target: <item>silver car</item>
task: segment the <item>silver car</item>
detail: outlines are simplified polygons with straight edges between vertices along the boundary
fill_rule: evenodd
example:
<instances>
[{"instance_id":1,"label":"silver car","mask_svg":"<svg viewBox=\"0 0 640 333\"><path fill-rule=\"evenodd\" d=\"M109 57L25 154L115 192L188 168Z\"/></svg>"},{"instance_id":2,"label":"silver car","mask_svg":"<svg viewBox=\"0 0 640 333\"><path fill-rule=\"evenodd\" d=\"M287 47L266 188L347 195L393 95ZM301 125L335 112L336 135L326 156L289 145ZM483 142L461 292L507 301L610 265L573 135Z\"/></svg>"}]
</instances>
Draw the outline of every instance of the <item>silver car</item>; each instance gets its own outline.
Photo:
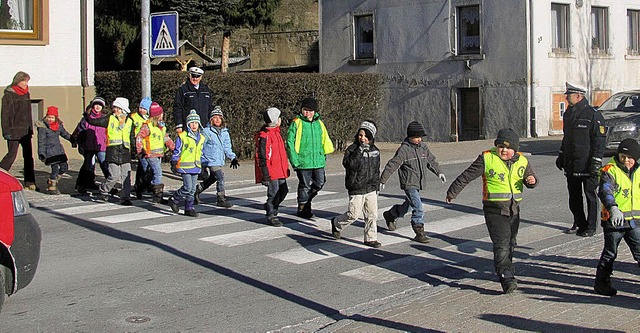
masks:
<instances>
[{"instance_id":1,"label":"silver car","mask_svg":"<svg viewBox=\"0 0 640 333\"><path fill-rule=\"evenodd\" d=\"M607 130L606 147L607 151L615 151L622 140L626 138L633 138L640 141L640 90L631 90L614 94L605 101L598 109L602 114L605 119L605 125Z\"/></svg>"}]
</instances>

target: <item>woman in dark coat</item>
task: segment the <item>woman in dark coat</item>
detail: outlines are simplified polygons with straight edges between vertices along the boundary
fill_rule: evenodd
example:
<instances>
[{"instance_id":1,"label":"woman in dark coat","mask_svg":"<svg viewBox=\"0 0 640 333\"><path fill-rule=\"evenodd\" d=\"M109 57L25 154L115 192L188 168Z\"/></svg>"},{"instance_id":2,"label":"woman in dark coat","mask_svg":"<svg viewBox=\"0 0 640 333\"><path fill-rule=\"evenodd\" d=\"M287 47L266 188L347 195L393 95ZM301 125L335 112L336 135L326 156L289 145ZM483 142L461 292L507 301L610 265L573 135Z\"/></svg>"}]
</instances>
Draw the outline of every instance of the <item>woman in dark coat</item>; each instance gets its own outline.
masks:
<instances>
[{"instance_id":1,"label":"woman in dark coat","mask_svg":"<svg viewBox=\"0 0 640 333\"><path fill-rule=\"evenodd\" d=\"M1 120L2 134L8 145L8 152L0 162L0 167L8 171L14 162L17 156L18 146L22 146L22 152L24 163L24 188L30 190L36 190L35 180L34 163L31 140L33 135L33 125L31 113L31 103L28 85L30 78L29 74L19 71L14 77L10 86L6 87L2 100Z\"/></svg>"}]
</instances>

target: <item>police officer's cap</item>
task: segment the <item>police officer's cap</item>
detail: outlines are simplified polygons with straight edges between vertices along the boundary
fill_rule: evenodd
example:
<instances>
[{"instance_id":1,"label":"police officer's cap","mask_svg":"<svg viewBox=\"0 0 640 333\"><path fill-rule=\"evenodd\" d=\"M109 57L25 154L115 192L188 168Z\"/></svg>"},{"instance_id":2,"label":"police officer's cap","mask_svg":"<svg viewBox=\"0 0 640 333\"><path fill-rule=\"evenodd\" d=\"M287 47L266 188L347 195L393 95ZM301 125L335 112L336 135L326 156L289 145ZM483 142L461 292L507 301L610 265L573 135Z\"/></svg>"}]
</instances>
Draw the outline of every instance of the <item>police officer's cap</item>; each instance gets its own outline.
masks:
<instances>
[{"instance_id":1,"label":"police officer's cap","mask_svg":"<svg viewBox=\"0 0 640 333\"><path fill-rule=\"evenodd\" d=\"M566 82L566 90L564 94L571 94L573 93L584 94L582 95L586 94L586 89L580 86L572 84L568 82Z\"/></svg>"},{"instance_id":2,"label":"police officer's cap","mask_svg":"<svg viewBox=\"0 0 640 333\"><path fill-rule=\"evenodd\" d=\"M204 72L201 68L194 66L192 67L190 67L188 71L191 76L198 77L203 75L204 73Z\"/></svg>"}]
</instances>

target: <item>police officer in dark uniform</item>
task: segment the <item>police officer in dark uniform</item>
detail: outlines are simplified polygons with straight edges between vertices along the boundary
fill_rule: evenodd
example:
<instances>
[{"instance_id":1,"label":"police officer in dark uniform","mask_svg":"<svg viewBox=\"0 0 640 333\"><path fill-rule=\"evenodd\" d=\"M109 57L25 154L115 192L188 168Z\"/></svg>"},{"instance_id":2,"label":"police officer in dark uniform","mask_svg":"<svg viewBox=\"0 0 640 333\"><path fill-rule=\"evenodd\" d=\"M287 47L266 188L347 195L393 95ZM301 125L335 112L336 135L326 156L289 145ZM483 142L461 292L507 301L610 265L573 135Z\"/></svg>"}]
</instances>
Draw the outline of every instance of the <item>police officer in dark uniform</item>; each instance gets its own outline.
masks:
<instances>
[{"instance_id":1,"label":"police officer in dark uniform","mask_svg":"<svg viewBox=\"0 0 640 333\"><path fill-rule=\"evenodd\" d=\"M563 170L566 177L569 196L569 207L574 217L574 226L564 232L569 233L575 233L579 236L588 237L595 235L598 219L598 206L596 192L598 184L598 173L602 165L602 159L604 154L606 134L603 116L591 106L585 96L587 90L567 82L565 95L569 105L563 117L563 129L564 135L556 164L559 170ZM583 190L587 203L587 214L585 218L583 201Z\"/></svg>"},{"instance_id":2,"label":"police officer in dark uniform","mask_svg":"<svg viewBox=\"0 0 640 333\"><path fill-rule=\"evenodd\" d=\"M190 110L194 109L200 117L201 124L207 124L209 121L209 115L213 108L214 104L213 95L208 86L201 82L204 71L198 67L192 67L188 69L189 75L188 79L179 88L174 99L173 112L175 131L179 134L186 125L186 118L189 114Z\"/></svg>"}]
</instances>

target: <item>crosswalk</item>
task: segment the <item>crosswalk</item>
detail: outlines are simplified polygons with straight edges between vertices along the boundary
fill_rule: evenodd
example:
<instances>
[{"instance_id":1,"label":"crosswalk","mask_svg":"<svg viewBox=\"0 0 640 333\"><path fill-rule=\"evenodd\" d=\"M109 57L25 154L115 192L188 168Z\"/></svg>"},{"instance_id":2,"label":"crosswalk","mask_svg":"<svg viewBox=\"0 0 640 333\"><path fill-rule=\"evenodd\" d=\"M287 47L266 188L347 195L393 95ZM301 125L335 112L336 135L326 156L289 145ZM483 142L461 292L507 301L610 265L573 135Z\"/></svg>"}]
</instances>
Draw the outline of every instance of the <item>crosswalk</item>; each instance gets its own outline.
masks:
<instances>
[{"instance_id":1,"label":"crosswalk","mask_svg":"<svg viewBox=\"0 0 640 333\"><path fill-rule=\"evenodd\" d=\"M392 251L392 246L411 242L414 234L408 222L404 221L395 232L378 232L378 239L384 246L378 250L371 249L362 243L362 223L356 222L357 226L345 229L361 229L357 232L349 232L349 237L336 240L330 237L330 218L345 211L348 203L346 193L321 191L313 202L314 211L322 212L321 216L309 220L296 217L296 192L289 193L281 206L279 215L287 222L284 227L277 228L266 225L262 206L265 200L264 187L253 185L226 190L226 194L234 205L231 209L220 208L207 202L213 201L211 194L203 194L204 204L198 205L197 210L201 215L197 218L190 218L173 212L166 206L143 201L134 201L134 206L126 207L112 203L105 203L72 198L65 202L34 204L34 208L42 210L62 218L67 217L79 218L96 223L109 225L115 228L122 226L137 228L154 233L161 237L179 235L215 246L233 249L279 240L287 245L270 247L261 254L266 258L293 265L303 265L321 261L336 260L365 251ZM492 258L491 241L487 236L410 255L393 256L374 264L362 263L362 266L344 271L341 276L369 283L382 284L421 274L444 265L450 265L465 270L464 262L476 258ZM430 214L445 208L445 203L430 203L425 205L427 221L425 231L430 235L441 235L484 225L484 216L455 211L456 216L433 221L433 217L443 214ZM559 222L547 222L520 228L519 241L521 246L559 235L556 230L562 226ZM381 213L400 201L398 197L380 196L379 201L379 231L385 229L385 223ZM308 241L304 244L291 241L284 243L286 238L292 239L303 237ZM224 228L234 225L238 228Z\"/></svg>"}]
</instances>

